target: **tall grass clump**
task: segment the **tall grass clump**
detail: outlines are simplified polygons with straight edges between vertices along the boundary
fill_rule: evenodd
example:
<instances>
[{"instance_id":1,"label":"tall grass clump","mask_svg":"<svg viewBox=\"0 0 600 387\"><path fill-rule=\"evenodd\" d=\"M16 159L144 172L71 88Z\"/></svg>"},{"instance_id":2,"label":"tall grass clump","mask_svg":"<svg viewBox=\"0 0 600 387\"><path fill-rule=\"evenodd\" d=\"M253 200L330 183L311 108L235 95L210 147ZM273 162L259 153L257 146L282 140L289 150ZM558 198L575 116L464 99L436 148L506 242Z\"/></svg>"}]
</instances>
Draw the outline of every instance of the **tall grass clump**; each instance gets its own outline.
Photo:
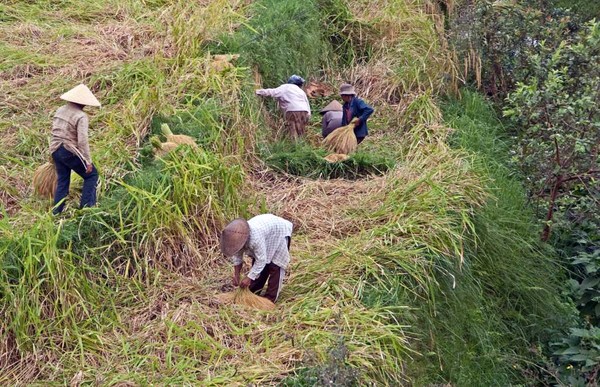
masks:
<instances>
[{"instance_id":1,"label":"tall grass clump","mask_svg":"<svg viewBox=\"0 0 600 387\"><path fill-rule=\"evenodd\" d=\"M89 243L105 255L115 257L114 266L119 266L126 272L135 272L138 267L142 274L150 267L163 267L183 272L194 272L213 262L207 256L212 247L218 243L218 231L231 219L245 214L247 203L242 197L244 172L235 159L226 159L199 149L193 149L184 145L171 152L165 157L118 184L93 214L86 221L86 225L82 227L88 233Z\"/></svg>"},{"instance_id":2,"label":"tall grass clump","mask_svg":"<svg viewBox=\"0 0 600 387\"><path fill-rule=\"evenodd\" d=\"M326 62L330 52L330 47L323 35L319 9L315 0L295 1L260 0L251 5L249 23L239 31L232 49L242 53L244 60L251 66L256 68L262 77L262 84L266 87L276 87L287 80L289 76L295 73L300 75L307 79L316 75Z\"/></svg>"},{"instance_id":3,"label":"tall grass clump","mask_svg":"<svg viewBox=\"0 0 600 387\"><path fill-rule=\"evenodd\" d=\"M18 369L19 359L46 358L57 351L71 351L81 356L90 351L97 351L102 345L99 333L103 328L111 325L115 318L116 310L110 300L112 291L104 283L97 270L67 248L60 247L60 237L64 223L56 221L50 214L40 216L32 227L24 232L13 227L7 218L0 220L0 289L2 304L0 315L2 320L0 348L4 355L0 360L0 366L4 371L0 381L7 382L3 377L10 377L26 371ZM27 369L36 369L41 364L28 364Z\"/></svg>"},{"instance_id":4,"label":"tall grass clump","mask_svg":"<svg viewBox=\"0 0 600 387\"><path fill-rule=\"evenodd\" d=\"M491 108L476 94L465 92L461 101L453 101L445 106L445 119L455 131L450 138L451 144L474 154L474 166L478 173L488 177L486 187L489 197L483 207L474 213L472 220L472 238L464 244L464 264L459 268L445 265L435 277L440 285L434 300L421 316L421 321L431 338L425 341L422 351L431 355L419 362L426 370L418 380L423 383L446 383L487 385L523 382L531 366L542 362L543 344L552 330L567 322L566 308L560 296L561 269L553 257L553 253L539 244L534 220L527 208L524 190L510 169L508 149L502 127Z\"/></svg>"}]
</instances>

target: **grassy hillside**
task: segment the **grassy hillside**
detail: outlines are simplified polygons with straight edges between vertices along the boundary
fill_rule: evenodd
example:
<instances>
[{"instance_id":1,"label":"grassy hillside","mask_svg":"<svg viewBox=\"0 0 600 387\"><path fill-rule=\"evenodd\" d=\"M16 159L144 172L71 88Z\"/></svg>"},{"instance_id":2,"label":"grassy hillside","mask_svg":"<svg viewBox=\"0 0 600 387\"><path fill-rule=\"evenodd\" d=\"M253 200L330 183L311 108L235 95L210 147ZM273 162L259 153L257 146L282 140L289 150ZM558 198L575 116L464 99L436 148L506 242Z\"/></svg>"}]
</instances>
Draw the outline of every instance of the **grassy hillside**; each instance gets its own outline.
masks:
<instances>
[{"instance_id":1,"label":"grassy hillside","mask_svg":"<svg viewBox=\"0 0 600 387\"><path fill-rule=\"evenodd\" d=\"M455 89L455 68L442 37L443 21L428 2L337 0L285 1L116 1L50 0L34 2L8 1L0 5L0 52L5 58L0 79L0 174L2 213L0 220L0 383L175 384L236 385L284 383L288 385L446 383L505 384L522 381L537 356L529 351L537 338L560 321L561 311L554 280L560 272L528 236L521 192L495 154L475 154L496 149L496 131L490 131L491 113L475 97L445 119L437 103L442 94ZM349 80L377 110L370 121L371 134L341 175L352 179L336 179L318 157L319 117L314 117L305 143L292 147L275 141L282 120L274 104L256 99L254 88L276 86L293 72L335 88ZM90 110L92 155L102 175L98 207L51 217L49 203L33 196L29 181L34 168L46 160L51 113L61 104L57 96L81 80L89 85L103 103L102 109ZM290 272L275 312L260 312L218 304L214 296L230 288L231 267L218 253L218 232L230 219L270 211L295 223ZM148 140L165 121L175 132L192 135L200 146L197 151L184 146L163 159L153 159ZM232 67L216 68L212 54L241 54ZM296 177L281 171L282 154L297 161ZM330 101L326 97L312 100L313 113ZM475 117L483 112L488 119L482 125ZM77 203L77 183L69 203ZM482 135L489 142L475 149Z\"/></svg>"}]
</instances>

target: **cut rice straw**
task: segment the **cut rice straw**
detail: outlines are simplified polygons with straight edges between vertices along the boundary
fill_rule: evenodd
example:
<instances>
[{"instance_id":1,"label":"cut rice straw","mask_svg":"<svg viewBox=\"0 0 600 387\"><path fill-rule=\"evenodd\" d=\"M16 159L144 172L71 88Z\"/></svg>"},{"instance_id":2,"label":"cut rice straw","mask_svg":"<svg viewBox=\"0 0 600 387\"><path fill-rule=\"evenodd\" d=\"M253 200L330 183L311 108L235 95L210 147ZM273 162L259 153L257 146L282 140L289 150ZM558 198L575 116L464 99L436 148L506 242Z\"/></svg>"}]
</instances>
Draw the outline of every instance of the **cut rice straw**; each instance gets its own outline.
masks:
<instances>
[{"instance_id":1,"label":"cut rice straw","mask_svg":"<svg viewBox=\"0 0 600 387\"><path fill-rule=\"evenodd\" d=\"M46 198L52 198L56 189L57 185L57 175L55 166L53 162L46 162L36 169L34 173L33 180L33 184L35 192L40 196Z\"/></svg>"},{"instance_id":2,"label":"cut rice straw","mask_svg":"<svg viewBox=\"0 0 600 387\"><path fill-rule=\"evenodd\" d=\"M357 147L357 139L354 133L354 130L356 118L351 121L351 123L335 130L324 139L323 142L324 147L328 150L335 153L348 155L355 151Z\"/></svg>"},{"instance_id":3,"label":"cut rice straw","mask_svg":"<svg viewBox=\"0 0 600 387\"><path fill-rule=\"evenodd\" d=\"M247 288L239 288L234 291L221 294L217 296L218 301L225 304L236 304L241 305L260 310L271 310L275 308L275 304L268 299L264 297L259 296L253 293Z\"/></svg>"}]
</instances>

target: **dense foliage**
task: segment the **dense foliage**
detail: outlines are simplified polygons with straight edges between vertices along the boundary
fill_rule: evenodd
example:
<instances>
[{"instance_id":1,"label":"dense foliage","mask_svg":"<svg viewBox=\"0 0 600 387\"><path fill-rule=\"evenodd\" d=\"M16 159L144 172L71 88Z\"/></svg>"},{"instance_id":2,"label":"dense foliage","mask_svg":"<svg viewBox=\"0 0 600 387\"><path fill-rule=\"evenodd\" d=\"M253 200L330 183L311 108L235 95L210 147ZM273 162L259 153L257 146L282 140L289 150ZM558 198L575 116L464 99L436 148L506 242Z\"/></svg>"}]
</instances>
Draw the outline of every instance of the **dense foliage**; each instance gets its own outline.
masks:
<instances>
[{"instance_id":1,"label":"dense foliage","mask_svg":"<svg viewBox=\"0 0 600 387\"><path fill-rule=\"evenodd\" d=\"M555 6L562 4L544 1L503 3L486 1L466 5L454 22L454 32L456 47L466 56L474 52L466 49L475 47L481 60L479 69L472 66L473 74L482 74L472 78L492 97L510 120L514 138L514 163L520 170L529 193L529 200L536 210L542 226L541 239L550 242L560 252L573 274L565 289L578 305L583 320L581 325L592 324L590 331L572 330L570 335L556 343L558 359L563 374L570 382L592 380L600 368L594 347L598 345L597 336L593 333L600 316L598 303L600 291L599 265L600 193L597 182L600 177L600 114L598 108L600 102L600 24L594 20L584 23L568 11ZM575 351L572 343L581 343L583 349ZM466 20L473 21L468 26Z\"/></svg>"}]
</instances>

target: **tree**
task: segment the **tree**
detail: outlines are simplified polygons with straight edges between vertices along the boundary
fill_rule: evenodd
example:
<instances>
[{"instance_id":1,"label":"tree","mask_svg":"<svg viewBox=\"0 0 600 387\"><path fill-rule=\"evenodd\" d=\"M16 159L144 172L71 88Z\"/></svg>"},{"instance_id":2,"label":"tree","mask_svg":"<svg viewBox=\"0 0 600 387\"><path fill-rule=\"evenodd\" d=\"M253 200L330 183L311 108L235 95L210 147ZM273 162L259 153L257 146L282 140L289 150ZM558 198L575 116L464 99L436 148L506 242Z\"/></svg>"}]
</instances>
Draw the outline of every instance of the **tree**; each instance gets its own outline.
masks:
<instances>
[{"instance_id":1,"label":"tree","mask_svg":"<svg viewBox=\"0 0 600 387\"><path fill-rule=\"evenodd\" d=\"M556 46L540 41L538 50L529 57L530 75L523 81L518 83L515 91L509 94L504 115L512 118L517 127L520 140L520 161L535 197L547 203L546 220L541 240L548 240L555 212L568 201L578 201L573 193L580 189L590 194L600 175L599 145L600 141L600 50L600 23L593 21L588 23L569 39L563 40ZM578 203L569 203L570 209Z\"/></svg>"}]
</instances>

